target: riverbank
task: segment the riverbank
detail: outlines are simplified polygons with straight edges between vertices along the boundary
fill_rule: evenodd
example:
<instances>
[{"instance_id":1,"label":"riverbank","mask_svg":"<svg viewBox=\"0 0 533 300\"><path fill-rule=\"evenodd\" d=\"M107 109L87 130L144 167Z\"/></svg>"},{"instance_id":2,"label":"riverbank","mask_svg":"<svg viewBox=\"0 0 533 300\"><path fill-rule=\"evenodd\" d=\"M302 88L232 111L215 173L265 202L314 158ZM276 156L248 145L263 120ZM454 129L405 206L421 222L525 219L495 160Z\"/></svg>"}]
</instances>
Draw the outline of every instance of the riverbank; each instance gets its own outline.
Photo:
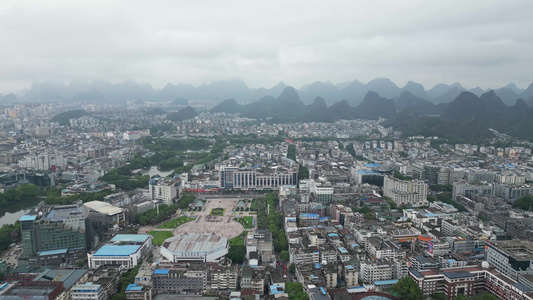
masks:
<instances>
[{"instance_id":1,"label":"riverbank","mask_svg":"<svg viewBox=\"0 0 533 300\"><path fill-rule=\"evenodd\" d=\"M39 202L45 200L40 198L25 198L27 199L22 199L15 202L10 203L0 207L0 227L7 224L8 225L14 224L20 217L29 212L35 207L39 204Z\"/></svg>"}]
</instances>

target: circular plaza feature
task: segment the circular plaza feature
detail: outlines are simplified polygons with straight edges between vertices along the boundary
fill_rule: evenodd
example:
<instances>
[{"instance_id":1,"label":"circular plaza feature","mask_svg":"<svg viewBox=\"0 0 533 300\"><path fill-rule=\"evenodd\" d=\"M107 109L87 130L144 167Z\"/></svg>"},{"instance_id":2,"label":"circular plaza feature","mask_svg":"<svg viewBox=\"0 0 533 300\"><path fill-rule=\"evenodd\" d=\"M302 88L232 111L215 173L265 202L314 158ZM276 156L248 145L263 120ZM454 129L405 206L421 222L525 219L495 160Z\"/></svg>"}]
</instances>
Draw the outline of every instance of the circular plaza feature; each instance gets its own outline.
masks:
<instances>
[{"instance_id":1,"label":"circular plaza feature","mask_svg":"<svg viewBox=\"0 0 533 300\"><path fill-rule=\"evenodd\" d=\"M228 252L228 240L224 237L214 234L182 234L165 240L165 241L161 247L161 254L170 261L175 262L193 261L210 262L216 262L225 256Z\"/></svg>"}]
</instances>

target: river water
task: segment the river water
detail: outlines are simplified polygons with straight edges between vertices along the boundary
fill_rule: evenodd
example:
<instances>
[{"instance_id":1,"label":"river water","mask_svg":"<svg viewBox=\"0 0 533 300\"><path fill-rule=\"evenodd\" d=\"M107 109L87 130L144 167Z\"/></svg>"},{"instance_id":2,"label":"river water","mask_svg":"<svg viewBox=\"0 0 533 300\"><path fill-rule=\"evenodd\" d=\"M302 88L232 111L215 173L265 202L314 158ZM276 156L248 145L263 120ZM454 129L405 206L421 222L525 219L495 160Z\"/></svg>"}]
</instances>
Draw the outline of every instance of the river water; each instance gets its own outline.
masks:
<instances>
[{"instance_id":1,"label":"river water","mask_svg":"<svg viewBox=\"0 0 533 300\"><path fill-rule=\"evenodd\" d=\"M14 224L20 217L29 212L35 207L37 206L42 199L34 198L32 199L27 199L12 203L5 206L0 207L0 227L6 224Z\"/></svg>"}]
</instances>

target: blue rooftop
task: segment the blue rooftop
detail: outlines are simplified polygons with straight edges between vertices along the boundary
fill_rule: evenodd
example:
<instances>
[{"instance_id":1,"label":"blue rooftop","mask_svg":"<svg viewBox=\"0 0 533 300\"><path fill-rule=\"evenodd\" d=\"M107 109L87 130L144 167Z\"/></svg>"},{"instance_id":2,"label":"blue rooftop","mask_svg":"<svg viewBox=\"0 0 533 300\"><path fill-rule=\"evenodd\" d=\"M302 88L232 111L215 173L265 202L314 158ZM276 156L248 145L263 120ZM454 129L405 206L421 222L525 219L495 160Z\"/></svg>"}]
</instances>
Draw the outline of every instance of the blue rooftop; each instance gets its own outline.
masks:
<instances>
[{"instance_id":1,"label":"blue rooftop","mask_svg":"<svg viewBox=\"0 0 533 300\"><path fill-rule=\"evenodd\" d=\"M375 285L392 285L397 283L399 281L396 279L392 280L389 280L375 281L374 282Z\"/></svg>"},{"instance_id":2,"label":"blue rooftop","mask_svg":"<svg viewBox=\"0 0 533 300\"><path fill-rule=\"evenodd\" d=\"M328 236L333 237L338 237L338 234L336 233L329 233Z\"/></svg>"},{"instance_id":3,"label":"blue rooftop","mask_svg":"<svg viewBox=\"0 0 533 300\"><path fill-rule=\"evenodd\" d=\"M343 247L338 247L339 252L342 254L346 254L349 252Z\"/></svg>"},{"instance_id":4,"label":"blue rooftop","mask_svg":"<svg viewBox=\"0 0 533 300\"><path fill-rule=\"evenodd\" d=\"M365 164L366 167L370 167L373 168L378 167L381 165L379 164Z\"/></svg>"},{"instance_id":5,"label":"blue rooftop","mask_svg":"<svg viewBox=\"0 0 533 300\"><path fill-rule=\"evenodd\" d=\"M32 221L36 220L37 216L35 215L24 215L18 220L23 221Z\"/></svg>"},{"instance_id":6,"label":"blue rooftop","mask_svg":"<svg viewBox=\"0 0 533 300\"><path fill-rule=\"evenodd\" d=\"M165 275L169 274L169 270L167 269L158 269L154 270L153 274L156 275Z\"/></svg>"},{"instance_id":7,"label":"blue rooftop","mask_svg":"<svg viewBox=\"0 0 533 300\"><path fill-rule=\"evenodd\" d=\"M95 256L128 256L137 252L141 246L139 245L105 245L99 249L94 255Z\"/></svg>"},{"instance_id":8,"label":"blue rooftop","mask_svg":"<svg viewBox=\"0 0 533 300\"><path fill-rule=\"evenodd\" d=\"M319 221L326 221L330 218L328 217L321 217L320 216Z\"/></svg>"},{"instance_id":9,"label":"blue rooftop","mask_svg":"<svg viewBox=\"0 0 533 300\"><path fill-rule=\"evenodd\" d=\"M300 218L314 218L318 219L319 217L320 216L316 213L301 213L300 216Z\"/></svg>"},{"instance_id":10,"label":"blue rooftop","mask_svg":"<svg viewBox=\"0 0 533 300\"><path fill-rule=\"evenodd\" d=\"M58 254L62 254L67 253L68 249L56 249L58 250L54 250L44 251L38 252L38 255L41 256L53 255Z\"/></svg>"},{"instance_id":11,"label":"blue rooftop","mask_svg":"<svg viewBox=\"0 0 533 300\"><path fill-rule=\"evenodd\" d=\"M315 269L320 269L320 264L319 263L315 263L314 266Z\"/></svg>"},{"instance_id":12,"label":"blue rooftop","mask_svg":"<svg viewBox=\"0 0 533 300\"><path fill-rule=\"evenodd\" d=\"M148 235L144 234L117 234L112 240L111 238L111 242L127 242L144 243L149 237Z\"/></svg>"},{"instance_id":13,"label":"blue rooftop","mask_svg":"<svg viewBox=\"0 0 533 300\"><path fill-rule=\"evenodd\" d=\"M347 265L344 267L348 270L353 270L354 268L354 266L352 265Z\"/></svg>"},{"instance_id":14,"label":"blue rooftop","mask_svg":"<svg viewBox=\"0 0 533 300\"><path fill-rule=\"evenodd\" d=\"M270 285L269 290L270 288L270 294L273 295L283 293L283 291L280 291L280 286L276 285Z\"/></svg>"},{"instance_id":15,"label":"blue rooftop","mask_svg":"<svg viewBox=\"0 0 533 300\"><path fill-rule=\"evenodd\" d=\"M357 173L360 174L375 175L379 175L379 173L373 171L363 170L358 170Z\"/></svg>"},{"instance_id":16,"label":"blue rooftop","mask_svg":"<svg viewBox=\"0 0 533 300\"><path fill-rule=\"evenodd\" d=\"M129 284L126 289L126 291L142 291L142 286L141 286L137 284Z\"/></svg>"}]
</instances>

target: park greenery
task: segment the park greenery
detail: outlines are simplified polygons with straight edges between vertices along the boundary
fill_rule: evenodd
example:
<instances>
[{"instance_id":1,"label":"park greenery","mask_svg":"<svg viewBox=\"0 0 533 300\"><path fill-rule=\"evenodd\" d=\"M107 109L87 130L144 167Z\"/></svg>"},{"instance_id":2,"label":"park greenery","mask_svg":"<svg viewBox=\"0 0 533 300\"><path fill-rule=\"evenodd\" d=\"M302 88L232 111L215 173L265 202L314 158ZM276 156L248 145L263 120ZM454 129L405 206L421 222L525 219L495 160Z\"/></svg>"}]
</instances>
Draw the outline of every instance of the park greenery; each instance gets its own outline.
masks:
<instances>
[{"instance_id":1,"label":"park greenery","mask_svg":"<svg viewBox=\"0 0 533 300\"><path fill-rule=\"evenodd\" d=\"M301 283L286 282L285 285L285 291L289 296L289 300L308 300L309 298L308 294L303 290L303 287Z\"/></svg>"},{"instance_id":2,"label":"park greenery","mask_svg":"<svg viewBox=\"0 0 533 300\"><path fill-rule=\"evenodd\" d=\"M99 179L108 183L113 184L118 188L126 190L131 190L137 188L143 188L147 186L150 178L141 174L132 174L132 170L147 169L153 166L158 166L162 171L174 170L174 174L179 174L185 172L190 171L195 164L205 164L221 156L225 145L214 145L209 152L185 152L189 150L196 151L205 150L211 146L211 142L203 139L175 139L146 137L137 141L144 147L154 153L147 155L136 154L132 160L125 165L112 170ZM196 162L184 165L184 160Z\"/></svg>"},{"instance_id":3,"label":"park greenery","mask_svg":"<svg viewBox=\"0 0 533 300\"><path fill-rule=\"evenodd\" d=\"M240 218L235 218L233 219L241 224L242 224L245 229L252 229L253 227L253 217L251 216L245 216Z\"/></svg>"},{"instance_id":4,"label":"park greenery","mask_svg":"<svg viewBox=\"0 0 533 300\"><path fill-rule=\"evenodd\" d=\"M164 221L174 214L175 214L178 209L182 209L187 208L190 204L194 202L196 198L194 195L185 195L180 198L178 202L170 205L164 205L166 204L159 205L159 214L157 214L157 208L150 210L140 214L135 215L135 219L136 223L143 225L154 225Z\"/></svg>"},{"instance_id":5,"label":"park greenery","mask_svg":"<svg viewBox=\"0 0 533 300\"><path fill-rule=\"evenodd\" d=\"M289 146L288 144L287 157L288 158L296 162L296 148L294 144L290 144Z\"/></svg>"},{"instance_id":6,"label":"park greenery","mask_svg":"<svg viewBox=\"0 0 533 300\"><path fill-rule=\"evenodd\" d=\"M420 300L425 299L424 293L417 284L411 277L407 276L398 280L398 282L391 287L391 293L395 296L401 299L410 300Z\"/></svg>"},{"instance_id":7,"label":"park greenery","mask_svg":"<svg viewBox=\"0 0 533 300\"><path fill-rule=\"evenodd\" d=\"M80 193L62 197L61 192L65 187L49 187L45 189L42 189L35 185L31 184L24 184L15 189L10 189L0 195L0 207L9 204L30 199L42 198L46 204L52 205L53 204L58 204L62 205L71 204L75 201L80 200L83 202L87 202L97 200L102 200L106 196L113 193L113 191L109 189L105 189L97 192L80 192Z\"/></svg>"},{"instance_id":8,"label":"park greenery","mask_svg":"<svg viewBox=\"0 0 533 300\"><path fill-rule=\"evenodd\" d=\"M65 126L70 126L70 119L76 119L80 118L85 115L89 115L88 114L85 110L78 109L80 110L73 110L61 113L57 115L56 115L50 119L50 122L56 122L60 125Z\"/></svg>"},{"instance_id":9,"label":"park greenery","mask_svg":"<svg viewBox=\"0 0 533 300\"><path fill-rule=\"evenodd\" d=\"M236 237L229 240L228 242L230 246L237 245L244 245L244 240L247 234L247 231L243 231L240 235Z\"/></svg>"},{"instance_id":10,"label":"park greenery","mask_svg":"<svg viewBox=\"0 0 533 300\"><path fill-rule=\"evenodd\" d=\"M62 188L50 188L46 191L45 203L50 205L55 204L64 205L71 204L80 199L83 203L97 200L100 201L104 199L104 197L113 193L113 191L109 189L105 189L98 192L91 193L89 192L82 192L78 194L75 194L67 196L61 196L61 192Z\"/></svg>"},{"instance_id":11,"label":"park greenery","mask_svg":"<svg viewBox=\"0 0 533 300\"><path fill-rule=\"evenodd\" d=\"M38 186L31 184L22 185L15 189L11 189L7 190L3 193L0 194L0 207L8 204L29 198L33 198L41 195L41 190Z\"/></svg>"},{"instance_id":12,"label":"park greenery","mask_svg":"<svg viewBox=\"0 0 533 300\"><path fill-rule=\"evenodd\" d=\"M264 198L255 198L251 205L257 212L256 224L258 229L267 229L271 232L274 245L274 249L278 252L282 252L282 259L288 260L288 245L283 227L283 216L275 210L276 206L279 203L277 194L268 193ZM242 242L240 237L230 240L230 248L228 252L228 258L232 259L232 262L237 263L242 263L244 255L246 254L246 248L243 244L246 231L242 235Z\"/></svg>"},{"instance_id":13,"label":"park greenery","mask_svg":"<svg viewBox=\"0 0 533 300\"><path fill-rule=\"evenodd\" d=\"M395 171L393 175L394 175L394 179L395 178L406 181L411 181L412 179L412 177L408 176L406 176L400 173Z\"/></svg>"},{"instance_id":14,"label":"park greenery","mask_svg":"<svg viewBox=\"0 0 533 300\"><path fill-rule=\"evenodd\" d=\"M122 274L118 285L118 290L119 292L114 295L109 299L114 300L125 300L126 298L125 294L127 286L130 284L134 283L135 277L137 275L140 265L137 265L136 267Z\"/></svg>"},{"instance_id":15,"label":"park greenery","mask_svg":"<svg viewBox=\"0 0 533 300\"><path fill-rule=\"evenodd\" d=\"M147 187L150 179L149 175L143 176L139 173L132 175L130 170L125 169L124 166L122 167L110 170L108 173L98 179L110 184L114 184L116 188L127 190L132 190L138 188L142 188Z\"/></svg>"},{"instance_id":16,"label":"park greenery","mask_svg":"<svg viewBox=\"0 0 533 300\"><path fill-rule=\"evenodd\" d=\"M17 220L15 224L7 224L0 227L0 251L2 251L8 249L11 244L19 242L21 238L20 222L18 221Z\"/></svg>"},{"instance_id":17,"label":"park greenery","mask_svg":"<svg viewBox=\"0 0 533 300\"><path fill-rule=\"evenodd\" d=\"M302 165L299 165L298 179L300 180L305 179L309 179L309 171L307 167Z\"/></svg>"},{"instance_id":18,"label":"park greenery","mask_svg":"<svg viewBox=\"0 0 533 300\"><path fill-rule=\"evenodd\" d=\"M272 233L272 237L274 242L274 246L275 250L279 252L284 250L288 250L288 244L285 236L285 232L283 228L283 218L282 214L276 211L276 205L279 203L277 194L270 193L265 195L265 198L260 198L255 201L255 206L257 210L257 229L268 229Z\"/></svg>"},{"instance_id":19,"label":"park greenery","mask_svg":"<svg viewBox=\"0 0 533 300\"><path fill-rule=\"evenodd\" d=\"M152 243L154 245L161 246L167 238L173 237L173 235L172 231L150 231L149 234L153 236Z\"/></svg>"},{"instance_id":20,"label":"park greenery","mask_svg":"<svg viewBox=\"0 0 533 300\"><path fill-rule=\"evenodd\" d=\"M226 256L229 259L231 259L232 263L241 264L244 262L244 258L246 255L246 246L244 246L244 240L247 234L247 231L243 231L240 235L228 241L230 247Z\"/></svg>"},{"instance_id":21,"label":"park greenery","mask_svg":"<svg viewBox=\"0 0 533 300\"><path fill-rule=\"evenodd\" d=\"M233 145L244 144L269 144L280 143L284 141L286 138L280 135L268 137L260 137L256 134L250 134L246 135L229 135L217 137L217 143L226 143L228 142Z\"/></svg>"},{"instance_id":22,"label":"park greenery","mask_svg":"<svg viewBox=\"0 0 533 300\"><path fill-rule=\"evenodd\" d=\"M226 257L229 259L231 259L232 263L241 264L244 262L244 258L246 255L246 246L242 245L234 245L229 247L228 253Z\"/></svg>"},{"instance_id":23,"label":"park greenery","mask_svg":"<svg viewBox=\"0 0 533 300\"><path fill-rule=\"evenodd\" d=\"M212 144L208 140L202 139L182 139L160 138L154 138L149 136L143 138L138 141L138 143L143 145L146 148L152 151L157 153L169 151L182 152L189 150L196 151L206 149Z\"/></svg>"},{"instance_id":24,"label":"park greenery","mask_svg":"<svg viewBox=\"0 0 533 300\"><path fill-rule=\"evenodd\" d=\"M519 198L518 198L514 204L514 206L519 208L523 210L530 211L533 205L533 195L526 195Z\"/></svg>"},{"instance_id":25,"label":"park greenery","mask_svg":"<svg viewBox=\"0 0 533 300\"><path fill-rule=\"evenodd\" d=\"M181 217L171 220L157 227L159 229L172 229L176 228L181 225L188 222L193 221L196 219L192 217L182 216Z\"/></svg>"}]
</instances>

